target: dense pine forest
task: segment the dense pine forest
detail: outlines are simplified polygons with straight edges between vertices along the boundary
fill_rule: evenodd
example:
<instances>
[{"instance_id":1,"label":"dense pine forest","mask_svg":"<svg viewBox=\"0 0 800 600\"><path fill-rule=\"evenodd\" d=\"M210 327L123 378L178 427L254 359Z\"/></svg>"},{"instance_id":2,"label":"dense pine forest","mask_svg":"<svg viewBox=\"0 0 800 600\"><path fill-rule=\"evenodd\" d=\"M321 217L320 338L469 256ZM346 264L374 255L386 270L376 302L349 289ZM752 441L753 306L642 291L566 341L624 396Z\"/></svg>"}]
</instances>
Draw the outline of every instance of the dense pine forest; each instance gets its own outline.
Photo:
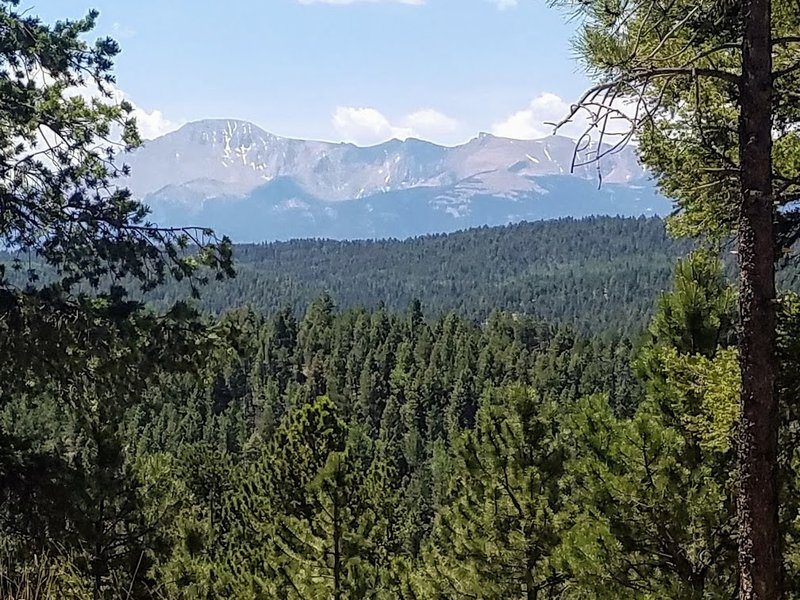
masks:
<instances>
[{"instance_id":1,"label":"dense pine forest","mask_svg":"<svg viewBox=\"0 0 800 600\"><path fill-rule=\"evenodd\" d=\"M160 228L122 182L128 170L118 158L141 144L133 108L114 88L113 63L121 48L108 37L89 43L98 15L48 25L12 0L0 0L0 245L6 253L0 261L0 600L524 599L529 600L800 599L800 299L796 260L799 139L795 95L800 70L794 63L800 15L789 3L732 2L722 11L692 2L577 3L586 23L579 48L601 82L570 110L593 107L596 130L617 109L602 102L638 99L642 121L631 120L639 154L677 206L668 226L654 219L593 218L480 229L403 241L303 241L238 247L204 227Z\"/></svg>"},{"instance_id":2,"label":"dense pine forest","mask_svg":"<svg viewBox=\"0 0 800 600\"><path fill-rule=\"evenodd\" d=\"M202 312L218 316L245 306L267 316L290 307L295 318L301 318L312 301L327 293L339 308L384 308L392 312L404 311L412 302L419 302L428 317L439 317L453 311L467 319L482 322L497 310L535 317L552 324L567 325L580 332L594 335L636 338L648 324L659 295L669 289L675 261L699 245L694 241L669 237L664 220L657 218L592 217L513 224L403 240L297 240L264 244L237 244L231 247L237 270L236 278L209 282L192 305ZM159 311L192 298L184 282L169 280L148 293L134 295ZM800 268L791 255L779 263L778 284L784 291L800 291ZM720 254L727 279L735 281L736 265L727 243ZM44 279L53 278L50 268L35 259L24 264ZM26 272L9 271L9 279L24 287ZM15 255L3 253L0 260L12 266Z\"/></svg>"},{"instance_id":3,"label":"dense pine forest","mask_svg":"<svg viewBox=\"0 0 800 600\"><path fill-rule=\"evenodd\" d=\"M519 314L495 312L481 324L453 313L430 320L415 301L402 311L337 309L327 294L313 301L299 321L288 308L268 315L249 309L233 310L219 319L194 321L192 334L167 332L181 341L175 348L139 338L139 347L129 348L123 329L100 334L113 320L93 323L70 362L39 387L21 381L16 395L5 399L0 419L14 462L4 466L2 529L9 583L41 576L55 597L266 598L621 598L728 598L736 587L731 432L737 412L738 377L733 339L734 291L726 282L720 262L702 251L678 262L670 291L661 297L648 329L637 342L593 338ZM783 298L781 354L787 437L797 427L791 399L798 390L800 299ZM794 575L796 521L789 510L784 521L788 575ZM782 457L787 497L795 499L795 453ZM74 368L87 374L68 389L55 376L74 377Z\"/></svg>"},{"instance_id":4,"label":"dense pine forest","mask_svg":"<svg viewBox=\"0 0 800 600\"><path fill-rule=\"evenodd\" d=\"M414 301L420 301L427 315L438 317L453 311L471 320L482 321L497 310L528 315L556 324L565 324L588 334L635 337L647 326L659 295L669 289L675 261L698 245L696 241L671 237L662 218L589 217L514 224L403 240L298 240L257 245L235 245L233 249L238 275L233 281L213 282L204 289L196 307L216 315L245 305L267 315L289 307L300 318L310 303L325 292L341 307L383 308L401 312ZM782 290L800 291L800 270L795 259L789 257L779 263L778 284ZM175 283L159 287L145 299L162 308L186 297L185 287ZM733 282L736 277L736 265L727 243L721 252L726 275Z\"/></svg>"},{"instance_id":5,"label":"dense pine forest","mask_svg":"<svg viewBox=\"0 0 800 600\"><path fill-rule=\"evenodd\" d=\"M568 219L469 230L453 234L428 236L407 240L349 241L305 240L259 245L238 245L233 249L237 267L237 279L208 286L203 292L199 307L217 314L246 304L266 314L291 306L300 317L310 302L326 291L342 306L376 308L381 304L393 311L403 310L414 300L420 300L427 313L438 316L453 310L470 319L484 320L496 309L531 315L553 322L568 323L584 331L633 333L645 327L657 295L668 288L673 262L692 247L689 242L669 238L662 220L599 217L576 220ZM149 299L164 307L182 298L186 290L177 285L160 286Z\"/></svg>"}]
</instances>

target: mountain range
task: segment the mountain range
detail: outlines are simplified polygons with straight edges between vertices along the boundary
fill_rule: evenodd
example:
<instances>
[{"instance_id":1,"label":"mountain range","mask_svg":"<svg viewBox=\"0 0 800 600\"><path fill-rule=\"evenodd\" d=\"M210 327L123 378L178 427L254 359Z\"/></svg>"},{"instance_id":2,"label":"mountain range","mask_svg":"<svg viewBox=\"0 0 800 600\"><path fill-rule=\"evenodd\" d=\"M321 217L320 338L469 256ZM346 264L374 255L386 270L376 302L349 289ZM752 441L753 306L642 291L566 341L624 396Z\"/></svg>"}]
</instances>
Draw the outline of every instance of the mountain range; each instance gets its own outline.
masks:
<instances>
[{"instance_id":1,"label":"mountain range","mask_svg":"<svg viewBox=\"0 0 800 600\"><path fill-rule=\"evenodd\" d=\"M463 145L448 147L417 139L393 140L371 147L278 137L244 120L216 119L189 123L178 130L148 142L123 158L132 170L124 185L153 209L154 220L165 225L197 224L208 226L241 242L278 240L299 237L323 237L336 239L406 237L483 226L567 216L665 214L671 204L659 195L629 146L595 161L599 149L595 146L576 151L575 141L558 135L539 140L514 140L483 133Z\"/></svg>"}]
</instances>

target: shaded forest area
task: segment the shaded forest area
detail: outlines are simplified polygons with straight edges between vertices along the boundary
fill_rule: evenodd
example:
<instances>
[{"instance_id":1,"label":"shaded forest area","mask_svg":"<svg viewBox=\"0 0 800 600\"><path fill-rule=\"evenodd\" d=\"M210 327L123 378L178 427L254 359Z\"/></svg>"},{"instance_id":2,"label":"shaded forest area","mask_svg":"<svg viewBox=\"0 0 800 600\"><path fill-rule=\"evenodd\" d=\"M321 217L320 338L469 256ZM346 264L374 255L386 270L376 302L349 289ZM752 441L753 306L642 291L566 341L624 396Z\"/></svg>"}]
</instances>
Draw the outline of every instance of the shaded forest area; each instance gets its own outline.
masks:
<instances>
[{"instance_id":1,"label":"shaded forest area","mask_svg":"<svg viewBox=\"0 0 800 600\"><path fill-rule=\"evenodd\" d=\"M414 299L420 301L428 316L440 316L454 310L468 319L483 321L495 310L519 313L570 326L587 334L636 335L646 327L658 296L669 288L675 261L690 251L697 243L668 236L664 220L657 218L594 217L579 219L563 219L481 228L404 240L353 241L301 240L255 245L234 245L238 277L206 286L197 306L215 315L246 305L266 315L290 307L299 318L314 299L327 292L340 307L386 308L392 311L404 311ZM790 255L779 264L778 288L788 291L800 291L800 267ZM146 298L161 308L186 298L186 287L174 283L159 287ZM727 247L722 253L727 277L736 280L735 257Z\"/></svg>"},{"instance_id":2,"label":"shaded forest area","mask_svg":"<svg viewBox=\"0 0 800 600\"><path fill-rule=\"evenodd\" d=\"M645 326L657 294L668 287L673 262L690 248L690 243L669 238L662 220L596 217L578 220L568 219L469 230L453 234L429 236L408 240L351 241L305 240L259 245L236 245L237 279L205 288L200 306L216 314L246 304L266 314L290 306L299 317L311 301L326 291L343 307L363 306L372 310L382 304L391 311L403 310L414 300L419 300L429 315L441 315L453 310L471 319L485 320L494 309L531 315L550 321L572 324L582 330L595 332L612 331L632 332ZM167 305L185 296L185 288L163 285L150 297L160 305Z\"/></svg>"},{"instance_id":3,"label":"shaded forest area","mask_svg":"<svg viewBox=\"0 0 800 600\"><path fill-rule=\"evenodd\" d=\"M348 241L310 240L232 246L237 272L236 278L209 282L194 306L216 316L245 305L267 315L289 307L299 319L311 302L326 292L342 308L359 307L403 311L414 301L420 301L427 315L437 317L453 311L475 321L484 321L496 309L532 316L554 323L567 324L584 333L626 335L639 333L646 325L658 294L668 289L674 261L694 247L691 242L668 237L664 221L657 218L593 217L581 219L564 219L467 230L461 232L401 240ZM161 310L190 298L184 282L169 280L146 294L134 295ZM24 286L27 269L32 267L43 281L53 279L52 271L39 261L23 257L24 268L11 279ZM790 264L783 275L787 286L793 285L796 271ZM728 265L729 276L735 277L733 262ZM135 290L135 281L126 283Z\"/></svg>"},{"instance_id":4,"label":"shaded forest area","mask_svg":"<svg viewBox=\"0 0 800 600\"><path fill-rule=\"evenodd\" d=\"M700 252L678 263L671 292L661 298L647 333L638 343L589 337L528 317L495 311L482 325L454 314L428 320L415 301L405 311L337 309L328 295L317 298L298 321L289 309L267 316L243 308L199 327L176 363L163 355L154 367L147 339L135 353L109 335L86 338L78 362L123 375L84 382L73 406L54 391L22 394L3 404L0 423L16 443L17 468L5 470L0 526L16 579L45 559L49 586L61 597L224 598L728 598L736 583L731 437L737 413L738 377L733 331L735 296L714 256ZM782 394L790 399L797 390L800 300L786 296L782 316ZM789 574L794 575L796 523L787 510L784 526ZM796 428L795 407L786 404L787 436ZM796 471L794 451L781 459L788 476ZM796 477L785 478L787 498L794 503Z\"/></svg>"}]
</instances>

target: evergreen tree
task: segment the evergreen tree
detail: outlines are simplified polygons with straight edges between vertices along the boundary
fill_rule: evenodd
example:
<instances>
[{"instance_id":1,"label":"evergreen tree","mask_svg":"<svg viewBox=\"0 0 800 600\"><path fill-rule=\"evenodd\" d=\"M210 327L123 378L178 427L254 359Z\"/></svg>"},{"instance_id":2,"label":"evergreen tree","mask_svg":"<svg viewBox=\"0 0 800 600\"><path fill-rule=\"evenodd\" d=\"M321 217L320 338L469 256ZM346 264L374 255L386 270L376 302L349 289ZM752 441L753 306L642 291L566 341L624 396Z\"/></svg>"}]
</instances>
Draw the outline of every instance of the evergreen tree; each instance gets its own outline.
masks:
<instances>
[{"instance_id":1,"label":"evergreen tree","mask_svg":"<svg viewBox=\"0 0 800 600\"><path fill-rule=\"evenodd\" d=\"M487 397L478 413L476 431L466 431L456 447L455 467L450 486L450 503L438 514L433 535L434 545L426 560L431 585L445 597L558 598L567 577L560 569L556 555L563 527L561 512L564 499L560 484L564 473L565 448L562 444L555 404L541 401L532 390L512 388L498 391Z\"/></svg>"},{"instance_id":2,"label":"evergreen tree","mask_svg":"<svg viewBox=\"0 0 800 600\"><path fill-rule=\"evenodd\" d=\"M722 282L716 260L706 253L692 255L677 265L674 289L662 298L650 329L650 337L635 361L648 395L631 420L616 418L602 395L580 402L568 425L574 436L575 457L569 464L573 506L578 507L568 545L572 571L594 597L730 598L737 582L735 565L733 427L738 416L739 376L735 350L718 345L728 337L733 303L731 290Z\"/></svg>"},{"instance_id":3,"label":"evergreen tree","mask_svg":"<svg viewBox=\"0 0 800 600\"><path fill-rule=\"evenodd\" d=\"M572 0L561 3L576 8L585 19L578 38L579 53L598 81L571 109L562 124L584 111L590 121L579 149L590 148L591 134L597 131L599 147L591 153L596 160L640 134L642 159L654 169L661 188L677 200L682 216L675 227L694 234L736 238L739 267L739 357L741 372L741 405L738 441L739 461L738 524L740 528L740 599L774 599L782 596L778 496L779 401L776 392L776 300L775 263L778 248L787 247L797 238L798 220L794 210L779 210L797 200L800 182L796 175L800 112L794 93L798 78L798 40L800 18L792 0L738 0L721 5L680 1L663 4L656 0L632 3ZM602 148L603 141L621 135L612 126L621 120L630 126L607 151Z\"/></svg>"}]
</instances>

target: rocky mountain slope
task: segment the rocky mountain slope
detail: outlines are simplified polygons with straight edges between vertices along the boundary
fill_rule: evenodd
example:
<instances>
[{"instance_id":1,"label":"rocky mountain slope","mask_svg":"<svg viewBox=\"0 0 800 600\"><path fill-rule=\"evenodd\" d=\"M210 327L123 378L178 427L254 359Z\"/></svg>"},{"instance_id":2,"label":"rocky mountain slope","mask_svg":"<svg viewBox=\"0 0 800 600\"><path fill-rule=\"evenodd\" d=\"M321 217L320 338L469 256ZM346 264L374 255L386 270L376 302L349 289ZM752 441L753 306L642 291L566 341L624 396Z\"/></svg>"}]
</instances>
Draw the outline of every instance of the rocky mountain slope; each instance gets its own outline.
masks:
<instances>
[{"instance_id":1,"label":"rocky mountain slope","mask_svg":"<svg viewBox=\"0 0 800 600\"><path fill-rule=\"evenodd\" d=\"M125 185L152 207L156 218L166 224L197 222L215 228L239 241L286 239L290 237L403 237L480 225L494 225L523 220L594 214L663 214L669 204L656 193L630 147L607 156L599 163L591 161L598 149L588 148L575 157L575 141L557 136L524 142L483 134L462 145L450 148L417 139L393 140L371 147L277 137L243 120L206 120L188 124L176 131L149 142L124 159L133 172Z\"/></svg>"}]
</instances>

